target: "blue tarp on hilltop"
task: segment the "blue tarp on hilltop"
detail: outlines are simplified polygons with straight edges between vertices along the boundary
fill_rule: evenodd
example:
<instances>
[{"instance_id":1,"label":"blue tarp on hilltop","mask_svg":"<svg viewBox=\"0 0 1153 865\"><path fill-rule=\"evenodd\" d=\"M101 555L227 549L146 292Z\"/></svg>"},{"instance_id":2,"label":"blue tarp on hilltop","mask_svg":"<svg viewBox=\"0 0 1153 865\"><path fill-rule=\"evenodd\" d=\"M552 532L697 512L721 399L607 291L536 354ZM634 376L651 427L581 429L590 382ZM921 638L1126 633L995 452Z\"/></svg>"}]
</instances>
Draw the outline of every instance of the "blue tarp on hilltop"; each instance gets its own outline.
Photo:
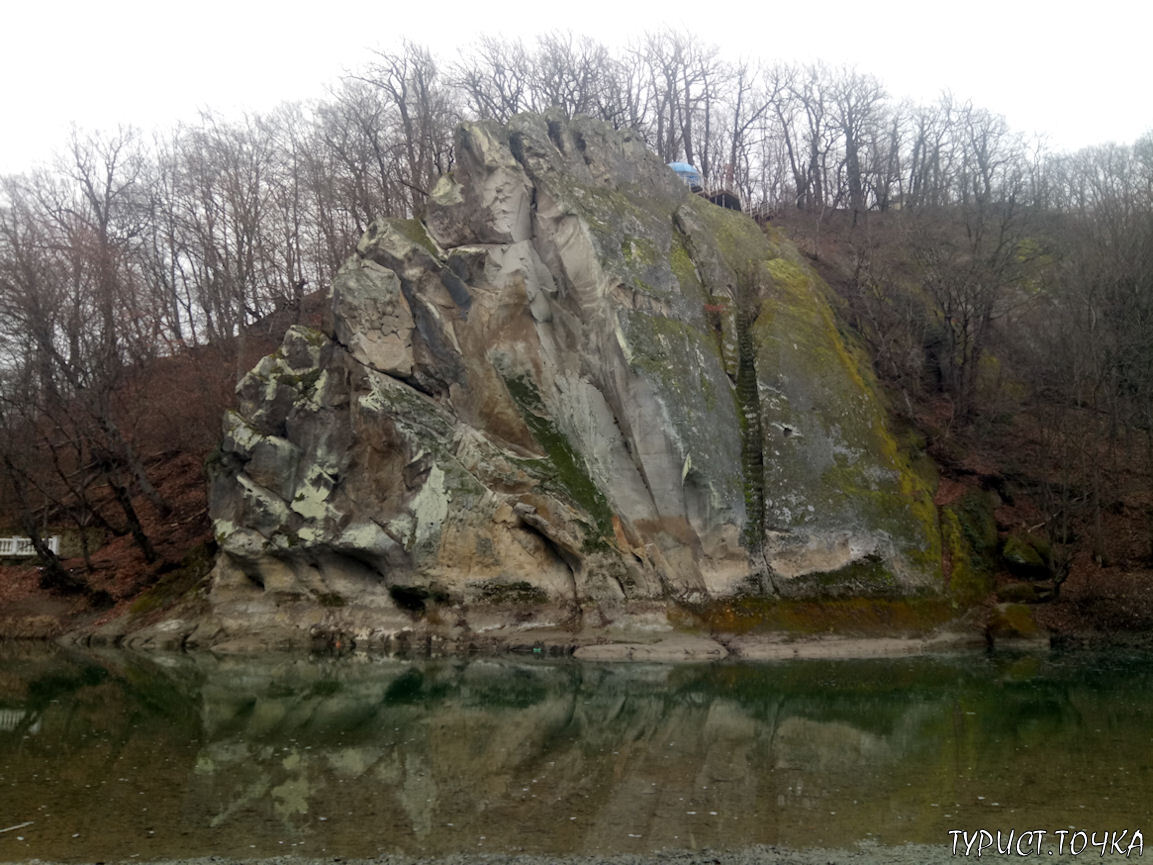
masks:
<instances>
[{"instance_id":1,"label":"blue tarp on hilltop","mask_svg":"<svg viewBox=\"0 0 1153 865\"><path fill-rule=\"evenodd\" d=\"M684 181L692 187L703 187L703 180L701 174L695 167L688 163L684 162L673 162L668 164Z\"/></svg>"}]
</instances>

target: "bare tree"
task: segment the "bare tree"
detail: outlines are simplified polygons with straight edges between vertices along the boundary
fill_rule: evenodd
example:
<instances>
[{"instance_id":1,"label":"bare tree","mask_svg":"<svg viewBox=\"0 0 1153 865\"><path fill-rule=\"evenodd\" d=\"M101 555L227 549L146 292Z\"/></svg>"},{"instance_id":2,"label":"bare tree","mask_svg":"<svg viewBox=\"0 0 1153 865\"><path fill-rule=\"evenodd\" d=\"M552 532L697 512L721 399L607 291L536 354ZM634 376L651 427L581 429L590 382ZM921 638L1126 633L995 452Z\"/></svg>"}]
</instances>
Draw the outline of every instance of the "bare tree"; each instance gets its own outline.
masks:
<instances>
[{"instance_id":1,"label":"bare tree","mask_svg":"<svg viewBox=\"0 0 1153 865\"><path fill-rule=\"evenodd\" d=\"M577 38L570 34L555 32L538 38L532 64L534 93L531 100L536 111L558 106L568 117L587 115L611 122L622 118L622 106L616 98L614 62L606 47L585 36Z\"/></svg>"},{"instance_id":2,"label":"bare tree","mask_svg":"<svg viewBox=\"0 0 1153 865\"><path fill-rule=\"evenodd\" d=\"M829 95L826 88L827 68L817 63L800 70L790 80L790 93L800 106L800 113L804 120L800 136L806 156L802 172L803 182L799 189L798 204L807 210L820 210L831 204L835 206L837 201L829 199L829 157L834 145L831 126L832 120L829 115Z\"/></svg>"},{"instance_id":3,"label":"bare tree","mask_svg":"<svg viewBox=\"0 0 1153 865\"><path fill-rule=\"evenodd\" d=\"M108 138L74 136L66 161L59 166L63 181L44 175L5 183L6 217L0 232L0 309L7 324L4 333L14 369L26 370L19 392L5 395L10 417L15 406L24 418L27 435L52 436L51 451L58 434L74 443L77 463L70 470L96 471L114 492L130 531L149 561L156 556L131 499L130 488L143 493L162 516L170 509L149 478L129 431L136 415L133 403L124 400L125 384L134 370L155 355L155 320L147 293L142 291L134 248L141 236L140 156L131 132ZM9 467L14 486L48 488L44 478L50 467L22 467L20 476Z\"/></svg>"},{"instance_id":4,"label":"bare tree","mask_svg":"<svg viewBox=\"0 0 1153 865\"><path fill-rule=\"evenodd\" d=\"M1018 290L1026 277L1032 255L1025 242L1029 228L1020 201L1024 178L1016 154L1017 142L1007 137L1002 119L980 113L968 115L961 125L963 156L959 169L958 195L961 201L950 207L918 212L911 240L924 284L939 307L942 337L938 355L946 389L954 399L957 416L966 421L973 407L978 372L993 322L1022 300Z\"/></svg>"},{"instance_id":5,"label":"bare tree","mask_svg":"<svg viewBox=\"0 0 1153 865\"><path fill-rule=\"evenodd\" d=\"M841 69L831 78L830 85L831 121L838 127L843 140L846 180L848 191L849 206L853 213L854 220L868 209L869 204L866 200L866 184L862 164L870 162L867 152L870 141L870 133L874 133L880 120L885 91L875 78L849 69Z\"/></svg>"},{"instance_id":6,"label":"bare tree","mask_svg":"<svg viewBox=\"0 0 1153 865\"><path fill-rule=\"evenodd\" d=\"M401 213L405 203L391 182L391 156L389 108L381 90L361 80L349 77L334 91L334 99L318 107L316 123L322 157L318 159L316 183L324 211L322 226L333 243L343 235L353 238L360 236L375 216ZM326 178L326 190L318 184Z\"/></svg>"},{"instance_id":7,"label":"bare tree","mask_svg":"<svg viewBox=\"0 0 1153 865\"><path fill-rule=\"evenodd\" d=\"M406 41L400 52L390 54L379 52L360 80L381 91L390 112L394 133L388 161L389 175L408 192L408 212L421 215L433 182L451 166L452 131L457 119L448 92L441 86L437 66L427 49ZM517 70L506 76L502 65L487 79L481 77L465 78L479 85L482 95L498 100L508 97L510 108L515 108L522 93L523 83L520 78L526 70ZM518 42L512 56L514 63L527 63ZM495 81L495 94L481 86ZM490 41L488 50L499 52L497 44ZM506 87L513 88L516 95L504 92Z\"/></svg>"},{"instance_id":8,"label":"bare tree","mask_svg":"<svg viewBox=\"0 0 1153 865\"><path fill-rule=\"evenodd\" d=\"M520 39L512 41L486 36L480 39L468 57L453 68L453 82L464 94L468 107L475 116L506 123L515 115L530 109L532 104L529 86L533 76L531 59Z\"/></svg>"}]
</instances>

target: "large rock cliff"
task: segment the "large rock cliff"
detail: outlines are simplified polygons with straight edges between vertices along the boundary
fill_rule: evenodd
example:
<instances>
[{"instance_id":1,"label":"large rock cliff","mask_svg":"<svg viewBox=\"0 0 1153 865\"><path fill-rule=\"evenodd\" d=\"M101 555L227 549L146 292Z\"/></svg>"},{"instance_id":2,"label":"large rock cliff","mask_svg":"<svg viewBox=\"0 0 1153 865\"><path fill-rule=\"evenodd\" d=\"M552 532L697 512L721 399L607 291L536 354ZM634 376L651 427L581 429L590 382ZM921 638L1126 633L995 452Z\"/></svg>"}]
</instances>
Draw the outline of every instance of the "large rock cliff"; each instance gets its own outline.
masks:
<instances>
[{"instance_id":1,"label":"large rock cliff","mask_svg":"<svg viewBox=\"0 0 1153 865\"><path fill-rule=\"evenodd\" d=\"M746 218L698 199L637 139L592 121L524 115L507 126L464 124L457 133L455 171L436 186L424 221L380 220L370 228L333 284L330 323L321 331L297 327L238 384L239 408L228 416L210 504L221 552L211 590L215 640L278 622L288 634L343 634L370 644L420 628L441 628L458 635L543 625L597 627L625 617L663 627L666 605L738 595L809 597L930 594L941 589L940 537L930 491L890 432L866 359L839 329L823 286L787 241Z\"/></svg>"}]
</instances>

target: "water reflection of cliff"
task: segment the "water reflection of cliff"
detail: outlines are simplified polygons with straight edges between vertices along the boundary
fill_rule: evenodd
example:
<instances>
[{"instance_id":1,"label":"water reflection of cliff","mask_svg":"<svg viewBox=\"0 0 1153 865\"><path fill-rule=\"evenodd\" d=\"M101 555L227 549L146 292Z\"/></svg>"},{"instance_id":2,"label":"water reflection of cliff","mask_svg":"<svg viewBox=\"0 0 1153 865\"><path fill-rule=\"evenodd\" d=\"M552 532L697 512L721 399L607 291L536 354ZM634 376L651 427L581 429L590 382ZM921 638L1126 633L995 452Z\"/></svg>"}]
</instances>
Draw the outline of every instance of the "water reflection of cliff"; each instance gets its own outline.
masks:
<instances>
[{"instance_id":1,"label":"water reflection of cliff","mask_svg":"<svg viewBox=\"0 0 1153 865\"><path fill-rule=\"evenodd\" d=\"M1017 755L1050 758L1057 748L1074 762L1085 750L1065 743L1084 725L1079 697L1006 670L983 683L948 662L659 667L518 664L481 661L414 667L388 663L318 665L297 663L258 671L225 661L203 688L206 737L195 783L222 806L211 817L220 827L245 824L236 815L255 809L287 839L313 838L366 855L380 849L441 851L472 848L583 851L719 846L745 843L844 844L872 836L888 842L939 840L961 817L989 822L985 808L1014 808L1013 800L1053 803L1053 785L1061 776Z\"/></svg>"},{"instance_id":2,"label":"water reflection of cliff","mask_svg":"<svg viewBox=\"0 0 1153 865\"><path fill-rule=\"evenodd\" d=\"M294 853L364 856L382 851L437 852L474 849L584 852L781 843L795 846L852 844L863 839L941 843L956 826L1097 821L1098 829L1126 821L1153 790L1146 753L1149 696L1140 704L1120 684L979 659L656 667L466 661L413 664L381 659L215 659L207 656L172 659L167 669L147 660L106 659L57 676L56 697L38 702L42 727L37 743L54 736L67 742L44 748L23 742L24 755L100 795L70 797L88 813L87 836L102 844L98 823L126 827L132 842L116 839L114 854L197 853ZM81 855L62 825L52 844L28 855ZM113 778L146 779L147 806L121 786ZM1093 760L1107 739L1124 775ZM40 796L62 814L69 798L49 789Z\"/></svg>"}]
</instances>

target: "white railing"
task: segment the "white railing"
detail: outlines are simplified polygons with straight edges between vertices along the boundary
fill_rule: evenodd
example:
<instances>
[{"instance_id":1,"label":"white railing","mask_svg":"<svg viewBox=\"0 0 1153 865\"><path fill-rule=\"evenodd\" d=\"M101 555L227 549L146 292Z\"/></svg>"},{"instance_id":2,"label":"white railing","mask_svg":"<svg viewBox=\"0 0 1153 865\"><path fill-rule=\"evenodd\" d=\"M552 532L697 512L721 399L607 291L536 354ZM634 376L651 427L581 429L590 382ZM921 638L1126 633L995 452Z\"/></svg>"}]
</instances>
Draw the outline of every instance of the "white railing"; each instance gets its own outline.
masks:
<instances>
[{"instance_id":1,"label":"white railing","mask_svg":"<svg viewBox=\"0 0 1153 865\"><path fill-rule=\"evenodd\" d=\"M32 714L31 710L17 708L15 709L0 709L0 732L13 732ZM41 717L33 716L32 722L27 728L27 734L36 734L41 730L42 721Z\"/></svg>"},{"instance_id":2,"label":"white railing","mask_svg":"<svg viewBox=\"0 0 1153 865\"><path fill-rule=\"evenodd\" d=\"M0 557L35 556L37 553L29 537L16 536L14 537L0 538ZM42 539L53 553L59 554L60 540L59 535Z\"/></svg>"},{"instance_id":3,"label":"white railing","mask_svg":"<svg viewBox=\"0 0 1153 865\"><path fill-rule=\"evenodd\" d=\"M10 709L0 709L0 731L5 732L13 732L28 713L24 708Z\"/></svg>"}]
</instances>

